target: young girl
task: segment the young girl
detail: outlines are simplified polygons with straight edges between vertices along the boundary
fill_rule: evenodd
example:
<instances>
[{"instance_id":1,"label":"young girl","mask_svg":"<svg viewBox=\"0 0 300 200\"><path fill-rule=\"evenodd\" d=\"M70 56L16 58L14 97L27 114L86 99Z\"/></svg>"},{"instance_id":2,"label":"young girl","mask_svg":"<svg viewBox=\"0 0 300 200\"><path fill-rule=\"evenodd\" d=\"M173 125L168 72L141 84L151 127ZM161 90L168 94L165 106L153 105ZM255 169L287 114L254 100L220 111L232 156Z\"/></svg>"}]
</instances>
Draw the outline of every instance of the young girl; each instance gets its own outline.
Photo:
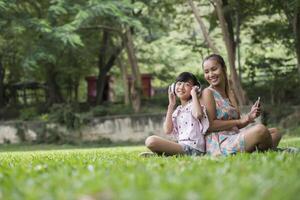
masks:
<instances>
[{"instance_id":1,"label":"young girl","mask_svg":"<svg viewBox=\"0 0 300 200\"><path fill-rule=\"evenodd\" d=\"M200 89L200 85L195 76L191 73L187 72L182 72L177 78L173 89L170 85L168 93L169 103L164 124L164 132L167 134L173 134L178 142L178 143L167 140L157 136L151 136L146 139L145 144L151 151L160 155L174 155L178 154L185 155L201 155L205 154L205 145L204 134L209 127L209 123L204 106L201 106L198 95ZM174 110L176 103L176 95L179 99L181 104ZM144 156L151 155L150 151L142 154Z\"/></svg>"}]
</instances>

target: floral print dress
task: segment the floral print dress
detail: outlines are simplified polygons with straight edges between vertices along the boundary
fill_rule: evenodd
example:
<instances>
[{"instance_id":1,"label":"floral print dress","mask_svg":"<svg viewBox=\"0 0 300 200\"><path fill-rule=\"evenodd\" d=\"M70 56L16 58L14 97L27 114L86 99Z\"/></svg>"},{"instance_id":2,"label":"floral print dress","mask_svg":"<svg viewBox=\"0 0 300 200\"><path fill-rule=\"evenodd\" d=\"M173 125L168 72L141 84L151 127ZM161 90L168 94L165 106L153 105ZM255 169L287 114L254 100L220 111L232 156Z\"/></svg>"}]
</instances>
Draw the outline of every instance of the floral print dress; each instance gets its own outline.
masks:
<instances>
[{"instance_id":1,"label":"floral print dress","mask_svg":"<svg viewBox=\"0 0 300 200\"><path fill-rule=\"evenodd\" d=\"M222 155L228 155L235 154L238 152L245 152L245 144L244 133L239 131L238 127L233 127L232 129L214 132L208 132L205 137L206 141L206 146L207 154L215 156ZM223 98L217 91L210 87L209 88L213 94L216 104L216 118L220 120L228 120L239 119L239 114L236 108L230 103L229 99Z\"/></svg>"}]
</instances>

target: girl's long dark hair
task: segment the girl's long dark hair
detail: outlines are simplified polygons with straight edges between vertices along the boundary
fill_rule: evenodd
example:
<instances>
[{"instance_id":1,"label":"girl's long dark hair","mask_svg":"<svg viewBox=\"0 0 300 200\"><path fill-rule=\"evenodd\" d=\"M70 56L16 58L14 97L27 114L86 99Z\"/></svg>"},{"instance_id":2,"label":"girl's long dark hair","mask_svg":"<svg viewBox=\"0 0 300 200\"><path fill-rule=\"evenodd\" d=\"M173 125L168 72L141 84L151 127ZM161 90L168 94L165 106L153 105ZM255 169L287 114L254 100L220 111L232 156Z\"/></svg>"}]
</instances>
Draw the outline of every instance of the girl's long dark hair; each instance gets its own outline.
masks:
<instances>
[{"instance_id":1,"label":"girl's long dark hair","mask_svg":"<svg viewBox=\"0 0 300 200\"><path fill-rule=\"evenodd\" d=\"M200 87L201 85L196 76L193 74L189 72L183 72L177 76L175 83L178 82L185 82L192 81L193 85L195 86L195 85Z\"/></svg>"}]
</instances>

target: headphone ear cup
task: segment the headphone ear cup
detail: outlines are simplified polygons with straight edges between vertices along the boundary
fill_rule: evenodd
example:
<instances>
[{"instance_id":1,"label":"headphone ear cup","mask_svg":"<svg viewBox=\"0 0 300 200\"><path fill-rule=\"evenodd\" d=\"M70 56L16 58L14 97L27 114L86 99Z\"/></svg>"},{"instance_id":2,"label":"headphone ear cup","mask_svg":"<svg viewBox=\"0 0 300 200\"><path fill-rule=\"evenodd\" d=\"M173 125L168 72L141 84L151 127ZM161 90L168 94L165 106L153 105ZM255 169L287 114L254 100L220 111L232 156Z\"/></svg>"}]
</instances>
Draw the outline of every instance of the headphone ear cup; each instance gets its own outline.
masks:
<instances>
[{"instance_id":1,"label":"headphone ear cup","mask_svg":"<svg viewBox=\"0 0 300 200\"><path fill-rule=\"evenodd\" d=\"M199 90L198 91L200 94L202 90L202 86L200 82L200 81L196 82L198 83Z\"/></svg>"},{"instance_id":2,"label":"headphone ear cup","mask_svg":"<svg viewBox=\"0 0 300 200\"><path fill-rule=\"evenodd\" d=\"M173 89L172 87L174 95L176 95L175 91L176 83L173 83Z\"/></svg>"},{"instance_id":3,"label":"headphone ear cup","mask_svg":"<svg viewBox=\"0 0 300 200\"><path fill-rule=\"evenodd\" d=\"M199 82L198 80L198 85L201 89L202 85L200 81Z\"/></svg>"},{"instance_id":4,"label":"headphone ear cup","mask_svg":"<svg viewBox=\"0 0 300 200\"><path fill-rule=\"evenodd\" d=\"M175 83L172 83L170 86L170 91L175 95L176 95L175 92Z\"/></svg>"}]
</instances>

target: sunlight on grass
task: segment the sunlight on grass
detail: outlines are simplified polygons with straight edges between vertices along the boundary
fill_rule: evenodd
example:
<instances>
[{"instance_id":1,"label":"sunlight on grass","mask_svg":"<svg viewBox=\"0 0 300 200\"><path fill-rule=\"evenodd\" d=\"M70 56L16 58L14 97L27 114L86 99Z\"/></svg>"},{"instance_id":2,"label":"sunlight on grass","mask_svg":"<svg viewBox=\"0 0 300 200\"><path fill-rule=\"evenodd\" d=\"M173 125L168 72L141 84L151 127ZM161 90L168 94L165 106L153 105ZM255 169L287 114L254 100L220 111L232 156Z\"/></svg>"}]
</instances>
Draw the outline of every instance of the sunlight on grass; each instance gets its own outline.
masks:
<instances>
[{"instance_id":1,"label":"sunlight on grass","mask_svg":"<svg viewBox=\"0 0 300 200\"><path fill-rule=\"evenodd\" d=\"M300 155L284 153L273 152L246 154L239 154L234 156L214 158L206 156L202 157L156 157L147 158L139 157L138 153L146 150L145 146L93 148L79 148L68 146L64 150L53 145L42 150L31 151L21 152L21 147L16 151L10 150L0 152L0 199L131 199L234 199L296 199L300 190ZM282 146L288 146L292 145L300 147L300 138L288 138L282 142Z\"/></svg>"},{"instance_id":2,"label":"sunlight on grass","mask_svg":"<svg viewBox=\"0 0 300 200\"><path fill-rule=\"evenodd\" d=\"M294 145L295 146L299 146L300 142L300 137L287 137L289 138L285 138L280 142L280 146L283 147Z\"/></svg>"}]
</instances>

